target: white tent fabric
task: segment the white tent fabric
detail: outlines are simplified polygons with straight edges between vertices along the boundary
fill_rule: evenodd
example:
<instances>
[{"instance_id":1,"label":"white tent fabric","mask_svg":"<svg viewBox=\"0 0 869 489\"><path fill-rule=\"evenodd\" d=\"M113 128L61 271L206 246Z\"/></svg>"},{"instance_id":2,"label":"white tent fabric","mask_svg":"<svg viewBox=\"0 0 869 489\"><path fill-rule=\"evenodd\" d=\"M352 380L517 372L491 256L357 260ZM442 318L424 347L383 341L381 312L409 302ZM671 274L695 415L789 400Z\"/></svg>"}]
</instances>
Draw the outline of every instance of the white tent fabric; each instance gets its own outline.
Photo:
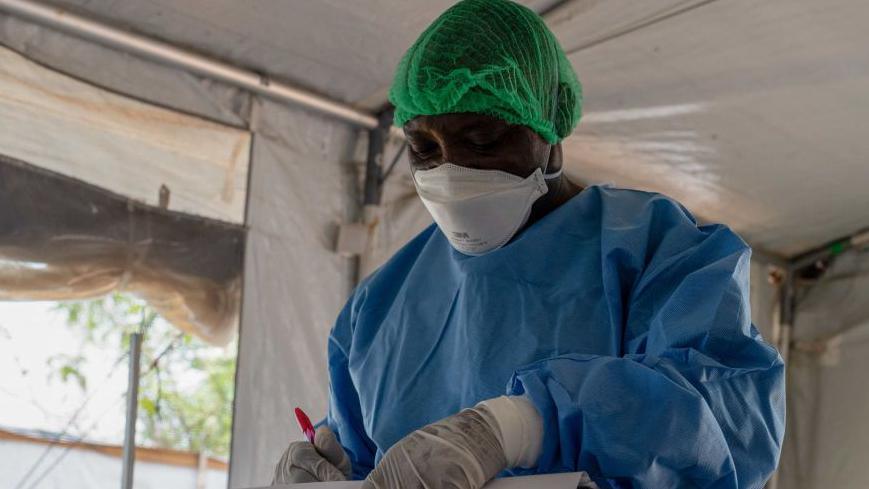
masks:
<instances>
[{"instance_id":1,"label":"white tent fabric","mask_svg":"<svg viewBox=\"0 0 869 489\"><path fill-rule=\"evenodd\" d=\"M863 89L869 77L869 52L863 48L869 40L862 21L869 16L869 3L862 0L777 0L758 3L748 0L657 0L641 3L618 0L603 2L565 2L547 17L585 85L587 119L566 143L567 171L585 181L605 181L663 191L677 198L707 220L728 222L756 247L790 257L834 238L856 232L869 221L869 172L860 172L869 141L861 136L861 122L869 112ZM452 1L414 2L387 0L300 2L263 1L252 7L225 0L205 4L154 0L139 2L63 0L56 3L77 12L284 79L339 100L369 107L381 107L397 60L407 45ZM553 1L522 2L540 10L552 7Z\"/></svg>"},{"instance_id":2,"label":"white tent fabric","mask_svg":"<svg viewBox=\"0 0 869 489\"><path fill-rule=\"evenodd\" d=\"M287 2L280 0L261 0L252 5L229 0L202 2L180 2L169 0L152 0L140 2L62 0L52 3L76 12L183 46L276 77L286 79L341 101L359 103L367 99L369 108L378 108L384 101L384 89L388 86L396 60L428 23L452 4L453 0L437 0L410 2L398 0L324 0L313 2ZM528 0L521 2L540 10L558 2L554 0Z\"/></svg>"},{"instance_id":3,"label":"white tent fabric","mask_svg":"<svg viewBox=\"0 0 869 489\"><path fill-rule=\"evenodd\" d=\"M247 92L216 82L195 77L183 71L157 63L141 59L102 45L58 32L0 12L0 43L31 60L102 88L156 105L236 127L246 128L248 124L251 98Z\"/></svg>"},{"instance_id":4,"label":"white tent fabric","mask_svg":"<svg viewBox=\"0 0 869 489\"><path fill-rule=\"evenodd\" d=\"M869 113L869 99L864 95L869 79L869 34L865 28L869 4L861 0L836 0L820 3L809 0L750 1L739 0L715 2L575 53L570 57L586 87L587 117L564 149L579 177L613 181L621 185L658 190L675 197L707 220L727 222L753 245L788 257L835 238L853 233L869 224L869 173L866 168L869 140L863 136L862 121ZM586 2L576 2L573 20L551 19L564 46L582 46L597 38L603 24L608 32L620 24L616 19L630 2L582 11Z\"/></svg>"},{"instance_id":5,"label":"white tent fabric","mask_svg":"<svg viewBox=\"0 0 869 489\"><path fill-rule=\"evenodd\" d=\"M831 268L817 281L801 282L801 293L793 333L794 345L790 357L788 385L788 415L787 436L781 463L781 487L789 489L805 489L827 487L863 489L869 479L869 466L866 462L869 448L869 391L866 378L869 371L869 302L866 298L869 287L869 249L862 251L853 251L838 257Z\"/></svg>"},{"instance_id":6,"label":"white tent fabric","mask_svg":"<svg viewBox=\"0 0 869 489\"><path fill-rule=\"evenodd\" d=\"M349 286L351 260L331 252L338 223L343 220L347 178L342 174L351 157L355 144L355 130L311 114L265 102L254 121L255 147L248 222L250 231L246 255L245 282L233 433L233 461L230 472L231 487L239 487L268 484L276 461L289 441L301 437L291 413L293 407L301 406L315 418L324 416L328 398L328 380L325 374L328 330L342 304Z\"/></svg>"},{"instance_id":7,"label":"white tent fabric","mask_svg":"<svg viewBox=\"0 0 869 489\"><path fill-rule=\"evenodd\" d=\"M357 129L308 112L287 107L268 100L243 96L218 84L209 84L181 72L154 70L154 64L96 48L95 54L85 48L88 43L7 17L0 19L0 40L61 71L75 73L93 83L110 86L131 96L159 103L159 93L187 93L184 110L202 116L219 116L248 128L253 135L249 201L246 220L249 230L246 258L234 423L231 488L268 484L274 463L290 438L298 438L298 430L289 415L291 406L304 406L315 418L325 412L328 384L325 353L328 330L350 289L352 260L332 252L338 227L353 210L346 208L357 177L353 158L356 151ZM92 63L91 55L104 56L99 70L77 74L77 66ZM135 73L152 74L142 83L135 82ZM19 34L28 33L25 42Z\"/></svg>"},{"instance_id":8,"label":"white tent fabric","mask_svg":"<svg viewBox=\"0 0 869 489\"><path fill-rule=\"evenodd\" d=\"M243 223L251 135L245 131L147 104L102 90L42 67L7 49L0 48L0 145L5 155L87 182L157 207L162 186L170 191L169 209L233 223Z\"/></svg>"},{"instance_id":9,"label":"white tent fabric","mask_svg":"<svg viewBox=\"0 0 869 489\"><path fill-rule=\"evenodd\" d=\"M656 0L638 4L629 0L566 2L547 17L578 71L586 89L586 116L575 134L564 142L569 173L580 180L659 190L678 198L704 219L727 222L761 250L789 257L869 224L869 172L864 171L869 142L860 131L869 111L864 91L869 79L869 36L861 22L869 15L869 4L861 0L686 1ZM230 487L244 487L268 482L272 465L289 438L300 438L288 412L297 404L320 418L326 402L325 336L352 283L354 261L331 252L338 225L356 219L360 154L356 129L308 111L287 107L233 88L0 14L0 42L35 60L88 81L149 102L246 129L253 134L249 201L245 222L249 225ZM332 98L371 108L382 106L396 60L415 36L452 1L413 2L386 0L299 2L263 1L250 5L227 0L191 3L156 0L145 2L58 0L57 5L315 90ZM363 210L371 235L361 262L361 275L369 273L428 221L400 164L385 191L383 205ZM848 363L847 386L824 394L856 399L851 412L843 405L817 418L803 417L804 448L827 427L809 419L832 423L844 430L865 421L857 410L869 401L853 398L854 385L860 385L856 363ZM752 272L754 320L768 338L774 298L766 282L766 267L754 262ZM794 465L785 460L782 487L822 487L827 471L795 484L811 457L824 463L817 453L802 452ZM826 442L830 451L863 447L858 440L839 448L831 435ZM823 300L813 323L825 325ZM541 10L554 2L523 2ZM867 477L856 469L848 473L855 481ZM810 398L820 391L806 389L799 399ZM857 330L843 338L858 340ZM799 373L791 381L807 382Z\"/></svg>"}]
</instances>

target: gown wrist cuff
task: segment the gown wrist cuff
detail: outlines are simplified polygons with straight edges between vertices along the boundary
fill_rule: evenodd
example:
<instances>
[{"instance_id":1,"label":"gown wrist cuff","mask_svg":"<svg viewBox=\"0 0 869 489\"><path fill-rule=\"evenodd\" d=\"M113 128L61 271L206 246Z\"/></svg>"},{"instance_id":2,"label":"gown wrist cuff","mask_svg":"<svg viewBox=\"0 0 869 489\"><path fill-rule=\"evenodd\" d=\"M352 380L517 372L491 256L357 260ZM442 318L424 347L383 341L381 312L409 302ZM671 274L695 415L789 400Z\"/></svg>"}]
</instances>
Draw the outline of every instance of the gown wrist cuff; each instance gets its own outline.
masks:
<instances>
[{"instance_id":1,"label":"gown wrist cuff","mask_svg":"<svg viewBox=\"0 0 869 489\"><path fill-rule=\"evenodd\" d=\"M497 398L487 400L478 404L477 409L482 408L484 418L491 424L503 448L508 467L532 468L536 465L542 449L543 429L543 422L541 416L532 402L524 396L502 396Z\"/></svg>"}]
</instances>

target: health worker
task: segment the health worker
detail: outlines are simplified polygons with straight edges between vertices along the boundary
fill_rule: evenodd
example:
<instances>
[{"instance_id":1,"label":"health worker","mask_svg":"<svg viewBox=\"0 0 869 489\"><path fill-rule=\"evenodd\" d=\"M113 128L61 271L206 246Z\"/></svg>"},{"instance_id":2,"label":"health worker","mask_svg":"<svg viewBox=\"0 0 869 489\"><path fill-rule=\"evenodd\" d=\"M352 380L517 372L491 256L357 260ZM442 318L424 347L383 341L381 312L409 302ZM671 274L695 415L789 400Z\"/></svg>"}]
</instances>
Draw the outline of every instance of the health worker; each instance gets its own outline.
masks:
<instances>
[{"instance_id":1,"label":"health worker","mask_svg":"<svg viewBox=\"0 0 869 489\"><path fill-rule=\"evenodd\" d=\"M557 40L534 11L506 0L463 0L445 12L424 31L399 62L390 93L397 123L407 135L413 177L419 196L435 221L358 287L339 316L329 337L330 406L314 442L291 443L276 467L275 483L364 479L365 489L477 489L496 476L582 471L589 476L586 488L761 488L777 466L784 430L784 372L782 360L751 323L749 301L749 246L724 225L700 225L682 205L660 194L600 186L580 187L564 175L561 142L579 122L583 98L579 81Z\"/></svg>"}]
</instances>

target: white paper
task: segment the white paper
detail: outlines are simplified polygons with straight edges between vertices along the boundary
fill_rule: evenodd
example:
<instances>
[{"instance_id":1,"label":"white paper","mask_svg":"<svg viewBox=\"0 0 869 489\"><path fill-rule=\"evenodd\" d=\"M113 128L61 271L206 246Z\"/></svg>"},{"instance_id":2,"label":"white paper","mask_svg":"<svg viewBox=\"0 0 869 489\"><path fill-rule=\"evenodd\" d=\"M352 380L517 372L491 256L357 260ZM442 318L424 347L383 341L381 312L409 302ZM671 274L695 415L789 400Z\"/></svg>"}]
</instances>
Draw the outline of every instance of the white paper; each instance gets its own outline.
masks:
<instances>
[{"instance_id":1,"label":"white paper","mask_svg":"<svg viewBox=\"0 0 869 489\"><path fill-rule=\"evenodd\" d=\"M496 479L487 484L483 489L576 489L577 485L584 473L580 472L573 473L551 474L531 476L527 476ZM291 489L359 489L363 486L361 481L351 481L349 482L331 482L296 484L271 486L272 488Z\"/></svg>"}]
</instances>

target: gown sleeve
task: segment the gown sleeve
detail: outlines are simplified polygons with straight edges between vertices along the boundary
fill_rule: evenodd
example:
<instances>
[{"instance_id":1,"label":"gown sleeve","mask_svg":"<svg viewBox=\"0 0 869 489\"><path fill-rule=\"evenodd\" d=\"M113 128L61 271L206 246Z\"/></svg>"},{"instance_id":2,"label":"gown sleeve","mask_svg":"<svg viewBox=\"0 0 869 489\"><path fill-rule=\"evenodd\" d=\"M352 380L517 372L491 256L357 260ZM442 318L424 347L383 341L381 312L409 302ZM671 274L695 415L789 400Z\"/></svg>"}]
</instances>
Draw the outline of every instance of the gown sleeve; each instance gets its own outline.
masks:
<instances>
[{"instance_id":1,"label":"gown sleeve","mask_svg":"<svg viewBox=\"0 0 869 489\"><path fill-rule=\"evenodd\" d=\"M750 319L748 274L750 251L743 241L723 225L698 226L690 214L674 202L660 196L642 204L615 211L603 209L601 221L605 228L601 244L603 278L611 313L623 325L620 356L562 354L518 369L508 385L508 394L529 396L544 419L543 447L536 472L586 470L601 488L760 488L776 467L784 431L784 373L782 360L774 348L764 343Z\"/></svg>"},{"instance_id":2,"label":"gown sleeve","mask_svg":"<svg viewBox=\"0 0 869 489\"><path fill-rule=\"evenodd\" d=\"M352 467L352 479L357 480L364 479L375 465L376 446L365 432L358 394L351 378L348 366L348 355L352 338L355 295L348 302L338 317L329 337L328 348L328 364L330 379L330 397L328 413L325 422L335 434L349 456Z\"/></svg>"}]
</instances>

